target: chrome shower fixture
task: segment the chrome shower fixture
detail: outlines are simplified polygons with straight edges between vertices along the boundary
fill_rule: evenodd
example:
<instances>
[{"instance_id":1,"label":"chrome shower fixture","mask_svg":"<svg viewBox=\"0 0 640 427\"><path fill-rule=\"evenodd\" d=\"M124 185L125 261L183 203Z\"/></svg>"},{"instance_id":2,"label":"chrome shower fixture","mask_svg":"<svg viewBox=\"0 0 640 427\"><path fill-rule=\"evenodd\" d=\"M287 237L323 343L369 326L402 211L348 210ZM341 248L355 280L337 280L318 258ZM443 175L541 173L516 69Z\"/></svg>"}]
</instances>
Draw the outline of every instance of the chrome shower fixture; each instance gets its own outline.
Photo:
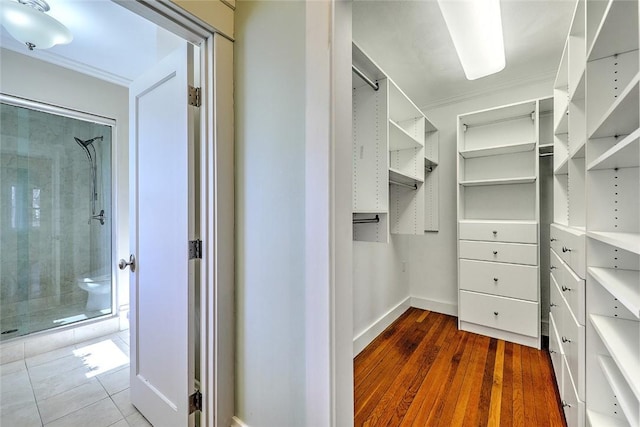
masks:
<instances>
[{"instance_id":1,"label":"chrome shower fixture","mask_svg":"<svg viewBox=\"0 0 640 427\"><path fill-rule=\"evenodd\" d=\"M101 225L104 225L104 210L101 210L99 214L96 213L96 202L98 197L97 190L97 154L93 143L98 140L102 141L104 137L102 136L97 136L87 140L82 140L74 136L74 138L78 145L82 147L89 161L91 170L91 182L92 184L90 200L91 206L91 215L88 221L89 224L93 218L99 221Z\"/></svg>"}]
</instances>

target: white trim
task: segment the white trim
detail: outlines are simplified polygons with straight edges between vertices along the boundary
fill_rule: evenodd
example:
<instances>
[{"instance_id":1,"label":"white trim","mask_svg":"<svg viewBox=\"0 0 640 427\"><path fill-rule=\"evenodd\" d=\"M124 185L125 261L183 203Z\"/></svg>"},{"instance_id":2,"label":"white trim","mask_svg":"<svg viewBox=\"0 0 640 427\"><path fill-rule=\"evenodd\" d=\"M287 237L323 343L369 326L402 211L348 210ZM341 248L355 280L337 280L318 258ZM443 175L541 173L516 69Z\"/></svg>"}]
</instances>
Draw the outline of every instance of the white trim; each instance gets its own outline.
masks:
<instances>
[{"instance_id":1,"label":"white trim","mask_svg":"<svg viewBox=\"0 0 640 427\"><path fill-rule=\"evenodd\" d=\"M410 303L411 307L412 307L452 316L457 317L458 313L458 308L457 304L425 298L417 297L410 297Z\"/></svg>"},{"instance_id":2,"label":"white trim","mask_svg":"<svg viewBox=\"0 0 640 427\"><path fill-rule=\"evenodd\" d=\"M245 423L240 419L238 417L234 416L232 419L231 427L249 427L249 425Z\"/></svg>"},{"instance_id":3,"label":"white trim","mask_svg":"<svg viewBox=\"0 0 640 427\"><path fill-rule=\"evenodd\" d=\"M532 77L515 79L487 88L467 92L463 94L439 99L422 106L421 111L425 111L450 105L477 98L481 98L493 93L507 90L528 84L538 83L548 81L552 84L558 71L556 70L553 70L544 72Z\"/></svg>"},{"instance_id":4,"label":"white trim","mask_svg":"<svg viewBox=\"0 0 640 427\"><path fill-rule=\"evenodd\" d=\"M354 357L357 355L379 335L405 312L411 306L410 302L413 297L408 297L394 307L382 316L354 338L353 343L353 352Z\"/></svg>"}]
</instances>

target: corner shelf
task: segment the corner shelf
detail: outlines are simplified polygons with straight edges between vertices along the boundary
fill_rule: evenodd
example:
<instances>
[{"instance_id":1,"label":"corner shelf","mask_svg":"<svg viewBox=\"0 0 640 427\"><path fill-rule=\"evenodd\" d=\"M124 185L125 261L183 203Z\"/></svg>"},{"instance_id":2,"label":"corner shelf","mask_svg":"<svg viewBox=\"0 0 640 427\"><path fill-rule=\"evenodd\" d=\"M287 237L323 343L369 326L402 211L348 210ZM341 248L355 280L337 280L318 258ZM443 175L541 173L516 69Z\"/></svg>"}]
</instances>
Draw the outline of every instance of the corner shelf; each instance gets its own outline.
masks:
<instances>
[{"instance_id":1,"label":"corner shelf","mask_svg":"<svg viewBox=\"0 0 640 427\"><path fill-rule=\"evenodd\" d=\"M422 143L412 136L396 122L392 120L389 120L389 150L398 150L418 148L423 147L423 143Z\"/></svg>"},{"instance_id":2,"label":"corner shelf","mask_svg":"<svg viewBox=\"0 0 640 427\"><path fill-rule=\"evenodd\" d=\"M598 361L605 377L616 397L624 414L629 422L630 425L637 426L638 424L638 403L637 399L634 395L629 396L630 390L612 358L600 355L598 357Z\"/></svg>"},{"instance_id":3,"label":"corner shelf","mask_svg":"<svg viewBox=\"0 0 640 427\"><path fill-rule=\"evenodd\" d=\"M637 321L627 320L592 314L590 318L592 324L619 369L621 374L629 385L636 398L640 397L640 384L638 380L640 377L640 342L639 325Z\"/></svg>"},{"instance_id":4,"label":"corner shelf","mask_svg":"<svg viewBox=\"0 0 640 427\"><path fill-rule=\"evenodd\" d=\"M588 267L589 274L605 289L615 298L623 304L634 316L640 320L640 289L637 287L640 282L640 271L634 270L629 270L595 267Z\"/></svg>"},{"instance_id":5,"label":"corner shelf","mask_svg":"<svg viewBox=\"0 0 640 427\"><path fill-rule=\"evenodd\" d=\"M498 155L531 151L535 149L536 143L535 141L531 142L526 142L502 145L477 149L467 150L463 150L458 153L465 159Z\"/></svg>"},{"instance_id":6,"label":"corner shelf","mask_svg":"<svg viewBox=\"0 0 640 427\"><path fill-rule=\"evenodd\" d=\"M590 139L619 135L629 134L638 128L640 119L639 114L640 90L639 92L640 73L637 73L625 88L620 95L590 132Z\"/></svg>"},{"instance_id":7,"label":"corner shelf","mask_svg":"<svg viewBox=\"0 0 640 427\"><path fill-rule=\"evenodd\" d=\"M640 233L607 232L593 231L587 232L587 236L591 238L612 246L640 255Z\"/></svg>"},{"instance_id":8,"label":"corner shelf","mask_svg":"<svg viewBox=\"0 0 640 427\"><path fill-rule=\"evenodd\" d=\"M640 166L640 129L637 129L629 135L628 135L588 165L588 170L597 170Z\"/></svg>"},{"instance_id":9,"label":"corner shelf","mask_svg":"<svg viewBox=\"0 0 640 427\"><path fill-rule=\"evenodd\" d=\"M475 180L460 181L459 184L464 187L484 186L495 185L505 185L520 184L533 183L537 180L535 176L529 176L525 177L502 179Z\"/></svg>"}]
</instances>

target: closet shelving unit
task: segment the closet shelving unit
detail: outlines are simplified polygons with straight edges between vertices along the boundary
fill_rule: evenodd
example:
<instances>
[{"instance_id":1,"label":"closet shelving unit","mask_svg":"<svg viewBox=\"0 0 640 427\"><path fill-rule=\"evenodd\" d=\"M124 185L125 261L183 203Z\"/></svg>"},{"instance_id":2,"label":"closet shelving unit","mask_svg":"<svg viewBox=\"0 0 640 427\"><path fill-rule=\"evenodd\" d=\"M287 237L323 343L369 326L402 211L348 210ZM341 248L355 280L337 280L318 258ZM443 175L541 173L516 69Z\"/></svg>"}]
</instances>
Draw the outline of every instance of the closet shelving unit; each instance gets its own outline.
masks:
<instances>
[{"instance_id":1,"label":"closet shelving unit","mask_svg":"<svg viewBox=\"0 0 640 427\"><path fill-rule=\"evenodd\" d=\"M540 347L539 272L539 204L538 167L539 101L533 100L458 116L458 239L459 275L459 328L465 330L538 348Z\"/></svg>"},{"instance_id":2,"label":"closet shelving unit","mask_svg":"<svg viewBox=\"0 0 640 427\"><path fill-rule=\"evenodd\" d=\"M425 156L424 160L425 174L424 190L425 208L425 215L424 230L428 232L431 231L438 231L439 227L439 169L437 168L439 160L439 131L427 118L425 129Z\"/></svg>"},{"instance_id":3,"label":"closet shelving unit","mask_svg":"<svg viewBox=\"0 0 640 427\"><path fill-rule=\"evenodd\" d=\"M437 200L437 181L428 180L429 172L437 165L438 143L437 129L402 91L357 45L352 44L353 76L353 240L388 242L389 234L422 234L425 230L427 216L431 227L437 227L437 206L425 203L425 191L428 190L430 201ZM428 151L429 168L425 166Z\"/></svg>"},{"instance_id":4,"label":"closet shelving unit","mask_svg":"<svg viewBox=\"0 0 640 427\"><path fill-rule=\"evenodd\" d=\"M586 301L587 325L587 375L586 416L591 426L640 426L640 142L640 103L638 40L638 1L610 0L606 1L586 1L586 130L588 138L586 154L587 218L587 297Z\"/></svg>"}]
</instances>

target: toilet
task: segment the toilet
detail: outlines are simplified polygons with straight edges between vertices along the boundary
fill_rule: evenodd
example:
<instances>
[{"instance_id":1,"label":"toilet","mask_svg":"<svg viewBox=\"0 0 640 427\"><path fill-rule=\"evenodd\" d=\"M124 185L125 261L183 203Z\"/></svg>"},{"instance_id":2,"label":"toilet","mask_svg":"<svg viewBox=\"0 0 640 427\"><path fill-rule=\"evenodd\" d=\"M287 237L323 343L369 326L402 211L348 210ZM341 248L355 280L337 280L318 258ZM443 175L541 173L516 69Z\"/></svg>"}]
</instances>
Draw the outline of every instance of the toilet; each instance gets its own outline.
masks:
<instances>
[{"instance_id":1,"label":"toilet","mask_svg":"<svg viewBox=\"0 0 640 427\"><path fill-rule=\"evenodd\" d=\"M77 279L77 283L79 287L88 293L86 308L87 311L99 311L101 310L110 309L112 300L111 295L111 275L106 275L87 277L82 277Z\"/></svg>"}]
</instances>

